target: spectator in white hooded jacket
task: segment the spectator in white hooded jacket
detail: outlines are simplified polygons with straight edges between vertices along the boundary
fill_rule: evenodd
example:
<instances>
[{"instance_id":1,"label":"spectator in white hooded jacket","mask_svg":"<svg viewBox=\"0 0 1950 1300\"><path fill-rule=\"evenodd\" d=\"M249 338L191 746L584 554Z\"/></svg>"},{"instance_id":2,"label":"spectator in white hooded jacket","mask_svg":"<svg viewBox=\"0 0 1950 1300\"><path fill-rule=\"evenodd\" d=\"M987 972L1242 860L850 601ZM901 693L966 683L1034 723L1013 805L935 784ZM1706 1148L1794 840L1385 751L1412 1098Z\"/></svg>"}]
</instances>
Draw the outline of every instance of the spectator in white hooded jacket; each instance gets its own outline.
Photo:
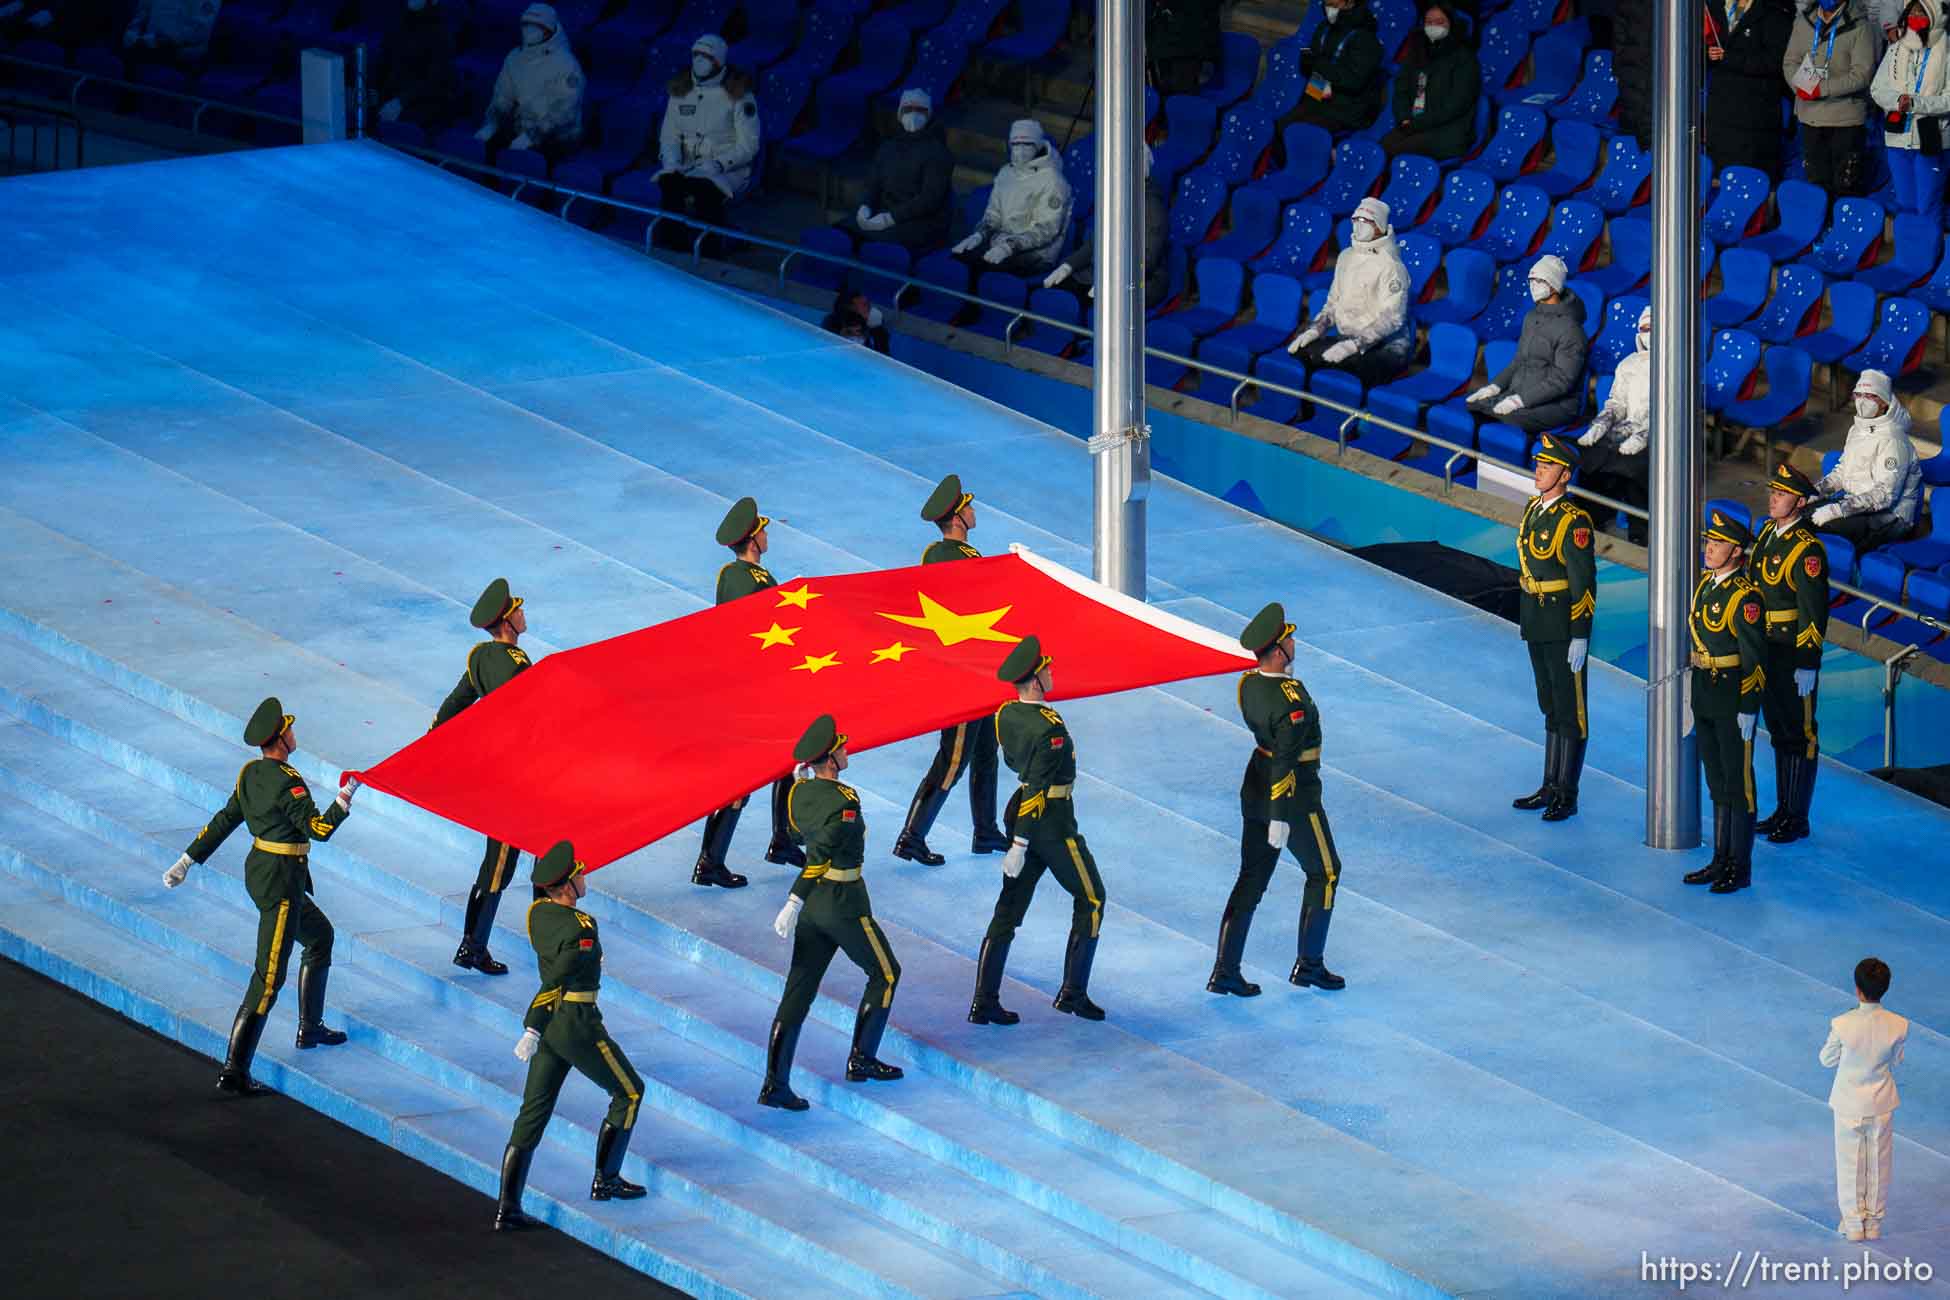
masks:
<instances>
[{"instance_id":1,"label":"spectator in white hooded jacket","mask_svg":"<svg viewBox=\"0 0 1950 1300\"><path fill-rule=\"evenodd\" d=\"M1906 539L1915 527L1921 498L1921 471L1910 436L1910 416L1894 397L1890 378L1881 371L1863 371L1853 393L1856 417L1848 434L1842 457L1833 470L1815 485L1822 503L1812 513L1809 520L1818 531L1846 538L1861 552Z\"/></svg>"},{"instance_id":2,"label":"spectator in white hooded jacket","mask_svg":"<svg viewBox=\"0 0 1950 1300\"><path fill-rule=\"evenodd\" d=\"M1643 308L1637 323L1636 350L1618 363L1606 403L1580 439L1580 480L1593 490L1644 510L1648 501L1648 445L1651 421L1650 400L1650 351L1653 322L1650 306ZM1634 543L1643 545L1646 537L1646 521L1628 516L1628 535Z\"/></svg>"},{"instance_id":3,"label":"spectator in white hooded jacket","mask_svg":"<svg viewBox=\"0 0 1950 1300\"><path fill-rule=\"evenodd\" d=\"M1905 0L1899 22L1900 34L1887 48L1870 87L1871 98L1883 112L1884 139L1898 210L1924 215L1941 225L1946 173L1945 143L1950 143L1950 44L1938 0Z\"/></svg>"},{"instance_id":4,"label":"spectator in white hooded jacket","mask_svg":"<svg viewBox=\"0 0 1950 1300\"><path fill-rule=\"evenodd\" d=\"M1368 388L1398 376L1412 359L1416 337L1407 302L1411 278L1403 262L1391 226L1389 205L1376 198L1365 198L1356 207L1352 219L1353 242L1339 253L1329 294L1319 313L1289 342L1288 352L1299 356L1310 368L1333 367L1352 373Z\"/></svg>"},{"instance_id":5,"label":"spectator in white hooded jacket","mask_svg":"<svg viewBox=\"0 0 1950 1300\"><path fill-rule=\"evenodd\" d=\"M997 173L984 214L974 231L951 249L980 270L994 269L1018 275L1045 274L1056 265L1068 230L1071 211L1071 187L1063 175L1060 156L1051 148L1041 124L1031 118L1013 122L1009 137L1009 162Z\"/></svg>"},{"instance_id":6,"label":"spectator in white hooded jacket","mask_svg":"<svg viewBox=\"0 0 1950 1300\"><path fill-rule=\"evenodd\" d=\"M509 149L533 149L558 157L574 147L583 132L584 75L551 4L531 3L520 16L521 44L504 58L483 125L475 137L484 142L504 138Z\"/></svg>"},{"instance_id":7,"label":"spectator in white hooded jacket","mask_svg":"<svg viewBox=\"0 0 1950 1300\"><path fill-rule=\"evenodd\" d=\"M749 189L761 143L759 111L749 75L728 65L728 46L721 36L707 33L691 45L691 67L672 81L660 135L658 180L664 209L690 213L703 222L722 225L726 205ZM677 246L688 248L692 238L673 222L658 226L660 243L668 233Z\"/></svg>"},{"instance_id":8,"label":"spectator in white hooded jacket","mask_svg":"<svg viewBox=\"0 0 1950 1300\"><path fill-rule=\"evenodd\" d=\"M213 27L219 15L222 0L137 0L131 20L123 34L124 47L143 47L173 54L186 61L199 62L207 57Z\"/></svg>"}]
</instances>

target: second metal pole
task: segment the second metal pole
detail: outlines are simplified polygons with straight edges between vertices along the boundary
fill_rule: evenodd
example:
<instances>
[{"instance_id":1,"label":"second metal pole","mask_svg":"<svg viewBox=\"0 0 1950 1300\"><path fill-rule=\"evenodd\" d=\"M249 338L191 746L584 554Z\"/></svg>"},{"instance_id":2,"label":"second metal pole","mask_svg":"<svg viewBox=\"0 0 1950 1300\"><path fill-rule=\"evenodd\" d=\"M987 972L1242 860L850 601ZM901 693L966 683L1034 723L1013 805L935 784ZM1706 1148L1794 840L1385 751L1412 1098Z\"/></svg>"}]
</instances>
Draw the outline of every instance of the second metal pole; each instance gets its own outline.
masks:
<instances>
[{"instance_id":1,"label":"second metal pole","mask_svg":"<svg viewBox=\"0 0 1950 1300\"><path fill-rule=\"evenodd\" d=\"M1146 589L1146 506L1150 477L1149 431L1146 421L1144 366L1145 171L1143 162L1144 8L1137 0L1098 0L1097 61L1096 185L1094 419L1090 444L1094 476L1094 573L1098 581L1142 600Z\"/></svg>"}]
</instances>

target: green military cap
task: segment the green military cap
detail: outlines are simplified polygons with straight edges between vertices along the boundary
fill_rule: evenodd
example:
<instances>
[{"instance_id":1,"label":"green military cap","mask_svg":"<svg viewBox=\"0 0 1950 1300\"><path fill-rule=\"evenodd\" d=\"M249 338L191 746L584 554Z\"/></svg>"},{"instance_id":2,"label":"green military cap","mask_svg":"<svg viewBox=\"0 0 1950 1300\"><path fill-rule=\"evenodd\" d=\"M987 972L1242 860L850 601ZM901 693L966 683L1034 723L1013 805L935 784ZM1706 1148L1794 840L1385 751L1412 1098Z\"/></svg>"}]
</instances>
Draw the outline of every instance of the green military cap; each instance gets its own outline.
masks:
<instances>
[{"instance_id":1,"label":"green military cap","mask_svg":"<svg viewBox=\"0 0 1950 1300\"><path fill-rule=\"evenodd\" d=\"M736 547L741 545L756 532L766 527L771 519L758 513L755 500L748 496L740 499L732 506L717 529L716 540L721 546Z\"/></svg>"},{"instance_id":2,"label":"green military cap","mask_svg":"<svg viewBox=\"0 0 1950 1300\"><path fill-rule=\"evenodd\" d=\"M1548 433L1540 434L1534 454L1534 460L1558 464L1571 470L1579 464L1579 453L1575 445Z\"/></svg>"},{"instance_id":3,"label":"green military cap","mask_svg":"<svg viewBox=\"0 0 1950 1300\"><path fill-rule=\"evenodd\" d=\"M484 629L512 615L523 603L522 599L511 594L509 583L505 578L496 578L484 590L473 606L470 616L472 626Z\"/></svg>"},{"instance_id":4,"label":"green military cap","mask_svg":"<svg viewBox=\"0 0 1950 1300\"><path fill-rule=\"evenodd\" d=\"M1295 625L1286 621L1283 606L1277 601L1266 605L1249 623L1239 638L1241 645L1248 651L1257 655L1294 633Z\"/></svg>"},{"instance_id":5,"label":"green military cap","mask_svg":"<svg viewBox=\"0 0 1950 1300\"><path fill-rule=\"evenodd\" d=\"M267 697L257 706L246 727L243 739L246 744L261 747L269 744L284 733L295 721L294 717L284 712L283 706L277 697Z\"/></svg>"},{"instance_id":6,"label":"green military cap","mask_svg":"<svg viewBox=\"0 0 1950 1300\"><path fill-rule=\"evenodd\" d=\"M998 679L1012 685L1025 681L1039 673L1054 661L1043 653L1038 638L1032 635L1024 638L1015 646L1004 660L997 672Z\"/></svg>"},{"instance_id":7,"label":"green military cap","mask_svg":"<svg viewBox=\"0 0 1950 1300\"><path fill-rule=\"evenodd\" d=\"M950 473L940 481L928 498L921 511L921 518L931 522L938 522L958 512L973 501L972 494L964 492L958 475Z\"/></svg>"},{"instance_id":8,"label":"green military cap","mask_svg":"<svg viewBox=\"0 0 1950 1300\"><path fill-rule=\"evenodd\" d=\"M1716 509L1709 512L1708 523L1702 535L1707 539L1730 543L1746 549L1751 543L1752 537L1748 528L1739 520L1723 511Z\"/></svg>"},{"instance_id":9,"label":"green military cap","mask_svg":"<svg viewBox=\"0 0 1950 1300\"><path fill-rule=\"evenodd\" d=\"M560 885L573 876L586 870L585 864L576 858L573 843L564 839L558 842L544 854L536 858L531 873L531 879L534 885L545 889Z\"/></svg>"},{"instance_id":10,"label":"green military cap","mask_svg":"<svg viewBox=\"0 0 1950 1300\"><path fill-rule=\"evenodd\" d=\"M1769 481L1769 488L1804 497L1812 497L1815 493L1815 486L1805 473L1784 461L1775 470Z\"/></svg>"},{"instance_id":11,"label":"green military cap","mask_svg":"<svg viewBox=\"0 0 1950 1300\"><path fill-rule=\"evenodd\" d=\"M817 765L845 744L848 738L845 733L840 732L834 719L830 714L822 714L809 725L793 750L794 762Z\"/></svg>"}]
</instances>

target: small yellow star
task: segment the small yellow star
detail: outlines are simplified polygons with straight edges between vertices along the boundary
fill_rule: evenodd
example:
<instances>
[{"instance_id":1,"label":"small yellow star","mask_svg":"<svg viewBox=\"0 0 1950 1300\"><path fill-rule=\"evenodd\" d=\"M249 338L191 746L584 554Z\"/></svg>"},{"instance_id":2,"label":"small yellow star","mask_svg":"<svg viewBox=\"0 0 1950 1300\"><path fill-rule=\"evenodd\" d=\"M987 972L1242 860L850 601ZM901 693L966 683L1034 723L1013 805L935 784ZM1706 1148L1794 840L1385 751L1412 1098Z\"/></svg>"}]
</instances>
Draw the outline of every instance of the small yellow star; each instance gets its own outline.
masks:
<instances>
[{"instance_id":1,"label":"small yellow star","mask_svg":"<svg viewBox=\"0 0 1950 1300\"><path fill-rule=\"evenodd\" d=\"M943 646L952 646L964 641L973 640L1013 644L1022 638L999 630L993 625L1013 609L1008 605L992 610L971 614L957 613L940 604L924 593L917 593L921 614L917 616L881 613L880 617L908 626L933 632Z\"/></svg>"},{"instance_id":2,"label":"small yellow star","mask_svg":"<svg viewBox=\"0 0 1950 1300\"><path fill-rule=\"evenodd\" d=\"M821 598L821 593L814 592L809 588L803 586L792 590L780 590L777 607L792 606L802 609L807 609L811 600Z\"/></svg>"},{"instance_id":3,"label":"small yellow star","mask_svg":"<svg viewBox=\"0 0 1950 1300\"><path fill-rule=\"evenodd\" d=\"M898 640L890 646L872 651L873 657L871 662L876 663L886 661L899 662L903 655L912 651L913 647L908 647Z\"/></svg>"},{"instance_id":4,"label":"small yellow star","mask_svg":"<svg viewBox=\"0 0 1950 1300\"><path fill-rule=\"evenodd\" d=\"M815 675L824 668L839 666L839 662L836 651L822 656L807 656L802 664L794 666L791 671L806 671Z\"/></svg>"},{"instance_id":5,"label":"small yellow star","mask_svg":"<svg viewBox=\"0 0 1950 1300\"><path fill-rule=\"evenodd\" d=\"M794 644L792 639L802 628L783 628L775 621L768 631L750 633L751 638L760 639L762 649L782 644L789 646Z\"/></svg>"}]
</instances>

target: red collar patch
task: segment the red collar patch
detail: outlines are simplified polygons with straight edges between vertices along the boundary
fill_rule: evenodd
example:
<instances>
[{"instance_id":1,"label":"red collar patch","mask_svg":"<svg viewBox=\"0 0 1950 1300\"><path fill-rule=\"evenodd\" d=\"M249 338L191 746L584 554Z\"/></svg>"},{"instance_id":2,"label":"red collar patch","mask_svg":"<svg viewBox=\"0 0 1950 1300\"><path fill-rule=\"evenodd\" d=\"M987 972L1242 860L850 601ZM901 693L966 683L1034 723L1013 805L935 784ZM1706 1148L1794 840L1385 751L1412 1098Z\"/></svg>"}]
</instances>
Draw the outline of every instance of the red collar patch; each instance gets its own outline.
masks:
<instances>
[{"instance_id":1,"label":"red collar patch","mask_svg":"<svg viewBox=\"0 0 1950 1300\"><path fill-rule=\"evenodd\" d=\"M1053 736L1049 739L1052 749L1059 749L1063 747L1064 743L1064 737L1060 736Z\"/></svg>"},{"instance_id":2,"label":"red collar patch","mask_svg":"<svg viewBox=\"0 0 1950 1300\"><path fill-rule=\"evenodd\" d=\"M290 788L290 795L294 798L304 798L308 797L308 791L306 787L302 785L296 785Z\"/></svg>"},{"instance_id":3,"label":"red collar patch","mask_svg":"<svg viewBox=\"0 0 1950 1300\"><path fill-rule=\"evenodd\" d=\"M589 950L594 947L595 941L593 937L586 937L579 940L579 948L583 950Z\"/></svg>"},{"instance_id":4,"label":"red collar patch","mask_svg":"<svg viewBox=\"0 0 1950 1300\"><path fill-rule=\"evenodd\" d=\"M858 811L851 808L842 810L842 819L846 822L853 822L857 820L858 816Z\"/></svg>"},{"instance_id":5,"label":"red collar patch","mask_svg":"<svg viewBox=\"0 0 1950 1300\"><path fill-rule=\"evenodd\" d=\"M1306 714L1304 709L1297 709L1290 712L1289 719L1291 722L1298 723L1304 721Z\"/></svg>"}]
</instances>

